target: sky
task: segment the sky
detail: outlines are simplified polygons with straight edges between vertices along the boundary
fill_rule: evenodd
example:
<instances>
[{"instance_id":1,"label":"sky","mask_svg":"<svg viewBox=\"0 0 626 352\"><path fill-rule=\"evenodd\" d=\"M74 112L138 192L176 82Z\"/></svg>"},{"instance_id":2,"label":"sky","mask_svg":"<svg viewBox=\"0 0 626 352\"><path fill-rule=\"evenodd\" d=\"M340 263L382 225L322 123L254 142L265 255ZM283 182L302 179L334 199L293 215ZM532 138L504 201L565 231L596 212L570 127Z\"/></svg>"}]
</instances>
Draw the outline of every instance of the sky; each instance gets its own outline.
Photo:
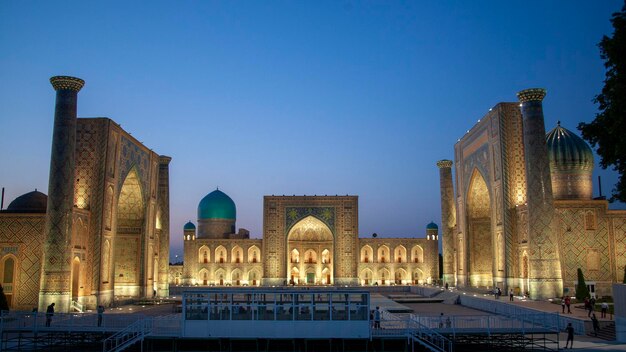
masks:
<instances>
[{"instance_id":1,"label":"sky","mask_svg":"<svg viewBox=\"0 0 626 352\"><path fill-rule=\"evenodd\" d=\"M109 117L155 152L173 157L170 167L171 255L182 255L182 227L189 219L196 223L198 202L217 187L233 199L237 207L237 226L251 230L251 237L262 237L263 195L359 195L359 236L424 237L428 222L441 223L438 159L453 159L453 144L498 102L516 102L516 91L539 86L549 91L543 103L547 131L560 123L574 132L579 122L590 122L598 111L591 99L601 91L605 72L597 45L603 36L612 34L611 14L622 9L621 1L437 1L421 2L379 1L91 1L0 1L0 186L6 188L5 203L36 188L47 193L55 94L47 79L55 75L73 75L87 81L77 100L79 117ZM594 196L598 196L597 175L602 175L603 194L608 194L617 180L617 173L596 167Z\"/></svg>"}]
</instances>

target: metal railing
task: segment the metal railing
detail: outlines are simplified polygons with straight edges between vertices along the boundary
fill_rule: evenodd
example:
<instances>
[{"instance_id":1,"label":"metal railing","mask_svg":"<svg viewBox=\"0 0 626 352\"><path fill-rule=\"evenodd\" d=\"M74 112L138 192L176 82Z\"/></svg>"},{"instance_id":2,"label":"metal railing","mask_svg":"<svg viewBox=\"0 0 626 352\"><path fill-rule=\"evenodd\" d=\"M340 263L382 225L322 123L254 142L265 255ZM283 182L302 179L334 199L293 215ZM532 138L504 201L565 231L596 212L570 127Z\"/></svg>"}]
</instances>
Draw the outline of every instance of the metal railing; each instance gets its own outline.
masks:
<instances>
[{"instance_id":1,"label":"metal railing","mask_svg":"<svg viewBox=\"0 0 626 352\"><path fill-rule=\"evenodd\" d=\"M101 325L97 325L97 313L56 313L51 317L48 325L47 320L46 313L32 312L8 312L4 311L1 316L0 323L0 332L4 330L17 330L33 332L44 331L56 331L61 330L66 332L85 331L116 331L121 330L139 320L143 320L144 316L140 314L104 314Z\"/></svg>"},{"instance_id":2,"label":"metal railing","mask_svg":"<svg viewBox=\"0 0 626 352\"><path fill-rule=\"evenodd\" d=\"M152 317L151 336L166 336L171 337L173 336L180 337L182 333L181 322L181 316L177 314L170 314L172 315Z\"/></svg>"},{"instance_id":3,"label":"metal railing","mask_svg":"<svg viewBox=\"0 0 626 352\"><path fill-rule=\"evenodd\" d=\"M462 305L472 308L492 313L511 318L517 319L524 318L529 323L541 326L547 329L558 331L564 330L568 323L571 323L576 334L585 334L585 326L584 321L560 315L558 312L552 313L541 312L535 309L523 307L493 300L488 300L467 295L461 295L460 298Z\"/></svg>"},{"instance_id":4,"label":"metal railing","mask_svg":"<svg viewBox=\"0 0 626 352\"><path fill-rule=\"evenodd\" d=\"M150 333L152 325L152 319L143 319L136 321L124 329L109 337L103 341L103 352L121 351L137 342L141 341Z\"/></svg>"},{"instance_id":5,"label":"metal railing","mask_svg":"<svg viewBox=\"0 0 626 352\"><path fill-rule=\"evenodd\" d=\"M432 351L441 352L450 352L454 349L452 341L433 329L420 323L419 319L413 319L413 315L407 316L399 316L382 310L381 319L381 329L375 329L373 335L378 336L405 336L413 341L418 343Z\"/></svg>"},{"instance_id":6,"label":"metal railing","mask_svg":"<svg viewBox=\"0 0 626 352\"><path fill-rule=\"evenodd\" d=\"M435 330L427 326L422 324L411 314L409 320L409 330L412 335L413 340L434 351L451 352L453 349L453 342Z\"/></svg>"},{"instance_id":7,"label":"metal railing","mask_svg":"<svg viewBox=\"0 0 626 352\"><path fill-rule=\"evenodd\" d=\"M435 316L423 316L411 315L411 319L428 328L433 329L443 334L450 334L455 338L457 334L472 333L484 333L489 336L499 333L515 333L524 334L532 332L540 332L544 331L555 332L556 330L551 328L547 328L543 322L546 317L545 314L539 313L537 314L528 314L511 317L501 316L482 315L452 316L439 317Z\"/></svg>"},{"instance_id":8,"label":"metal railing","mask_svg":"<svg viewBox=\"0 0 626 352\"><path fill-rule=\"evenodd\" d=\"M79 301L72 300L71 307L79 312L84 312L84 305L78 302Z\"/></svg>"}]
</instances>

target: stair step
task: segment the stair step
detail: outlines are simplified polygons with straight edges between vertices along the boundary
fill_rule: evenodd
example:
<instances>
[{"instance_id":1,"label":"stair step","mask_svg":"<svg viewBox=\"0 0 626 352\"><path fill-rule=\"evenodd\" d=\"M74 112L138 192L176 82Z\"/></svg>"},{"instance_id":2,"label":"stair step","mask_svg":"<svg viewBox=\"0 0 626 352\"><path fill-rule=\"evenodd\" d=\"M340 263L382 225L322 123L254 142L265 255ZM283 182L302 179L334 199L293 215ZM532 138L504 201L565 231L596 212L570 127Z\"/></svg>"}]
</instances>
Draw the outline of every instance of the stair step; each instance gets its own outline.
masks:
<instances>
[{"instance_id":1,"label":"stair step","mask_svg":"<svg viewBox=\"0 0 626 352\"><path fill-rule=\"evenodd\" d=\"M612 323L608 325L599 330L597 336L592 332L586 334L589 336L594 337L595 337L610 341L614 341L616 338L615 325L616 324Z\"/></svg>"}]
</instances>

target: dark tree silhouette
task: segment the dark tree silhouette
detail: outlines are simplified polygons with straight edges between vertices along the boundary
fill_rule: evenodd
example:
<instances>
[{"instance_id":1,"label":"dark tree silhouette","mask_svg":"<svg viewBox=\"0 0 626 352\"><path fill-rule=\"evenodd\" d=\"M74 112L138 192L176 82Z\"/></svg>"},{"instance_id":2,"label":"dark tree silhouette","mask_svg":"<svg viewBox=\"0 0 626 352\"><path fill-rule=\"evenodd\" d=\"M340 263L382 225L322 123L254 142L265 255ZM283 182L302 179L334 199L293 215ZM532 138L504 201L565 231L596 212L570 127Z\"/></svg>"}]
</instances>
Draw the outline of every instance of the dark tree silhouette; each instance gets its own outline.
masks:
<instances>
[{"instance_id":1,"label":"dark tree silhouette","mask_svg":"<svg viewBox=\"0 0 626 352\"><path fill-rule=\"evenodd\" d=\"M610 166L619 173L619 178L610 200L626 202L626 138L623 137L626 130L626 0L622 10L613 14L611 21L614 28L613 37L604 36L599 44L601 57L605 62L606 73L602 92L592 100L598 105L599 112L591 123L580 123L578 127L584 139L591 143L601 158L600 163L601 167L605 169Z\"/></svg>"},{"instance_id":2,"label":"dark tree silhouette","mask_svg":"<svg viewBox=\"0 0 626 352\"><path fill-rule=\"evenodd\" d=\"M9 308L7 299L3 289L2 285L0 285L0 311L9 311Z\"/></svg>"},{"instance_id":3,"label":"dark tree silhouette","mask_svg":"<svg viewBox=\"0 0 626 352\"><path fill-rule=\"evenodd\" d=\"M575 296L577 300L581 301L590 296L590 293L585 281L581 268L578 268L577 272L578 278L578 280L576 290L576 294Z\"/></svg>"}]
</instances>

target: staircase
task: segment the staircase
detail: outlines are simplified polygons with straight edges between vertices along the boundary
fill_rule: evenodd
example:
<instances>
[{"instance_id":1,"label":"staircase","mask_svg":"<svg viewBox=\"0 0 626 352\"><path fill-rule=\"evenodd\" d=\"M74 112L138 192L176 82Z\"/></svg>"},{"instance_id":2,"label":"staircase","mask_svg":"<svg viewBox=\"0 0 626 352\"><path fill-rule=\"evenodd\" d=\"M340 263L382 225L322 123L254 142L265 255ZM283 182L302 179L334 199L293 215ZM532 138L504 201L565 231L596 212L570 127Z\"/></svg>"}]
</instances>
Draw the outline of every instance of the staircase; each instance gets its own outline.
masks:
<instances>
[{"instance_id":1,"label":"staircase","mask_svg":"<svg viewBox=\"0 0 626 352\"><path fill-rule=\"evenodd\" d=\"M152 322L147 319L140 319L117 333L109 337L103 341L103 352L120 352L138 342L142 342L146 335L150 334Z\"/></svg>"},{"instance_id":2,"label":"staircase","mask_svg":"<svg viewBox=\"0 0 626 352\"><path fill-rule=\"evenodd\" d=\"M72 310L73 308L75 312L80 312L80 313L84 312L84 305L75 300L72 300L71 304Z\"/></svg>"},{"instance_id":3,"label":"staircase","mask_svg":"<svg viewBox=\"0 0 626 352\"><path fill-rule=\"evenodd\" d=\"M604 340L611 341L615 341L616 339L616 327L614 322L612 322L608 324L599 329L597 336L592 331L586 334L588 335L588 336L600 338Z\"/></svg>"}]
</instances>

